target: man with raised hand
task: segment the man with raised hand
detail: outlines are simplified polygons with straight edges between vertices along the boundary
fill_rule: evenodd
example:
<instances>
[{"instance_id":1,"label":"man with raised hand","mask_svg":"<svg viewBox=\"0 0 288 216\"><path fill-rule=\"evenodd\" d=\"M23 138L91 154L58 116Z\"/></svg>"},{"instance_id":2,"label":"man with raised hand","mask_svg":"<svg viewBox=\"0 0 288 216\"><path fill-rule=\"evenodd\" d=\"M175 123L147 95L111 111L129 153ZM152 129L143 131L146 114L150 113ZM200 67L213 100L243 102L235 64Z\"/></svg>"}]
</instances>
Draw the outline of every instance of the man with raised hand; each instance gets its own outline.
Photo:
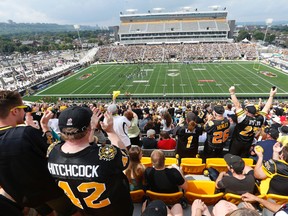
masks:
<instances>
[{"instance_id":1,"label":"man with raised hand","mask_svg":"<svg viewBox=\"0 0 288 216\"><path fill-rule=\"evenodd\" d=\"M207 132L207 138L204 144L203 159L204 162L208 158L224 157L223 156L223 149L228 139L229 135L229 128L230 124L229 120L225 117L223 115L225 110L223 106L221 105L217 105L215 106L214 106L212 114L208 114L207 116L207 120L203 128L205 129L203 130Z\"/></svg>"},{"instance_id":2,"label":"man with raised hand","mask_svg":"<svg viewBox=\"0 0 288 216\"><path fill-rule=\"evenodd\" d=\"M94 107L92 112L89 108L76 106L65 109L59 116L59 126L61 134L65 141L56 145L49 154L48 165L48 169L57 182L59 187L63 189L74 205L83 210L85 214L90 215L132 216L133 212L133 204L130 195L129 184L127 178L123 172L127 167L129 162L129 158L124 144L113 128L113 118L112 114L104 113L104 121L100 123L103 130L105 130L112 144L100 146L91 141L90 137L94 132L101 117L102 113Z\"/></svg>"},{"instance_id":3,"label":"man with raised hand","mask_svg":"<svg viewBox=\"0 0 288 216\"><path fill-rule=\"evenodd\" d=\"M254 139L256 130L261 127L265 120L265 117L268 113L273 101L273 98L277 92L277 88L271 88L269 98L261 112L257 113L256 107L252 104L247 104L243 109L236 96L236 91L234 86L230 86L229 90L231 97L231 99L236 109L237 121L236 127L235 127L230 146L230 154L237 155L243 157L249 157L250 153L250 149Z\"/></svg>"}]
</instances>

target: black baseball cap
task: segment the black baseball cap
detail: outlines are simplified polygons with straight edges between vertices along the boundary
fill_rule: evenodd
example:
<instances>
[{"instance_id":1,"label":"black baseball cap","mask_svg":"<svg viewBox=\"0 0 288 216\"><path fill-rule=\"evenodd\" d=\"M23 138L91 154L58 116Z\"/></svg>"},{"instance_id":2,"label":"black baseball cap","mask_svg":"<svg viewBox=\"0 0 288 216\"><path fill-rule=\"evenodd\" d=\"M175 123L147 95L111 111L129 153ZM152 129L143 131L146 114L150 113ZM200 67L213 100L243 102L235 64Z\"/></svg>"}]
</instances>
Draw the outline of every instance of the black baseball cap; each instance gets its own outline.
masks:
<instances>
[{"instance_id":1,"label":"black baseball cap","mask_svg":"<svg viewBox=\"0 0 288 216\"><path fill-rule=\"evenodd\" d=\"M141 215L142 216L167 216L167 208L165 203L161 200L152 200L154 201L150 202Z\"/></svg>"},{"instance_id":2,"label":"black baseball cap","mask_svg":"<svg viewBox=\"0 0 288 216\"><path fill-rule=\"evenodd\" d=\"M270 135L273 139L277 140L279 136L279 132L276 128L270 127L268 127L264 129L264 131L265 133Z\"/></svg>"},{"instance_id":3,"label":"black baseball cap","mask_svg":"<svg viewBox=\"0 0 288 216\"><path fill-rule=\"evenodd\" d=\"M224 159L229 167L233 169L237 173L241 173L243 170L245 166L245 164L243 160L240 156L229 154L231 153L229 153L224 156Z\"/></svg>"},{"instance_id":4,"label":"black baseball cap","mask_svg":"<svg viewBox=\"0 0 288 216\"><path fill-rule=\"evenodd\" d=\"M245 106L245 110L249 112L251 114L255 115L257 111L255 106L253 104L249 104Z\"/></svg>"},{"instance_id":5,"label":"black baseball cap","mask_svg":"<svg viewBox=\"0 0 288 216\"><path fill-rule=\"evenodd\" d=\"M213 110L218 114L222 115L225 111L224 107L221 105L217 105L213 107L215 108Z\"/></svg>"},{"instance_id":6,"label":"black baseball cap","mask_svg":"<svg viewBox=\"0 0 288 216\"><path fill-rule=\"evenodd\" d=\"M75 107L70 107L61 112L59 116L59 126L61 133L64 128L75 128L79 130L74 134L85 131L88 127L90 123L93 112L88 108L87 107L73 106Z\"/></svg>"},{"instance_id":7,"label":"black baseball cap","mask_svg":"<svg viewBox=\"0 0 288 216\"><path fill-rule=\"evenodd\" d=\"M279 132L283 134L288 135L288 126L282 126L278 128Z\"/></svg>"}]
</instances>

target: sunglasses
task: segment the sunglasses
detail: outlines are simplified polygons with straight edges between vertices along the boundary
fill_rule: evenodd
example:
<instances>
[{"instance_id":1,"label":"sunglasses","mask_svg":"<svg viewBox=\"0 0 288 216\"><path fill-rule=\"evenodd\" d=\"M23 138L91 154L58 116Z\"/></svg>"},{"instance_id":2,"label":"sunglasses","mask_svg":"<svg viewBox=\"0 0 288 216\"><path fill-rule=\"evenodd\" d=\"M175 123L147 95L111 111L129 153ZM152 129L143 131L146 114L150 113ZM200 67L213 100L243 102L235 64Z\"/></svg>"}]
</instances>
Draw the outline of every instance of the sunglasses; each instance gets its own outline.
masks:
<instances>
[{"instance_id":1,"label":"sunglasses","mask_svg":"<svg viewBox=\"0 0 288 216\"><path fill-rule=\"evenodd\" d=\"M26 105L21 105L13 107L10 111L12 111L14 109L24 109L24 112L29 112L29 107Z\"/></svg>"}]
</instances>

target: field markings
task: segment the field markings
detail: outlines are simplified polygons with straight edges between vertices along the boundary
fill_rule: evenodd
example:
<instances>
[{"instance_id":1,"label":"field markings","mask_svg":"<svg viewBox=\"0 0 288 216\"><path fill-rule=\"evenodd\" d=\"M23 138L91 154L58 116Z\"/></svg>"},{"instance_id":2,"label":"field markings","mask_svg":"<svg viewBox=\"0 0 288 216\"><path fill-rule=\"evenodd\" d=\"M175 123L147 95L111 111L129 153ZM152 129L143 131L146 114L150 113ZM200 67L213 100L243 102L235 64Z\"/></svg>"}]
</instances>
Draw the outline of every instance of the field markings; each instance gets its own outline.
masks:
<instances>
[{"instance_id":1,"label":"field markings","mask_svg":"<svg viewBox=\"0 0 288 216\"><path fill-rule=\"evenodd\" d=\"M133 83L148 83L150 81L148 80L134 80Z\"/></svg>"},{"instance_id":2,"label":"field markings","mask_svg":"<svg viewBox=\"0 0 288 216\"><path fill-rule=\"evenodd\" d=\"M263 95L263 89L267 89L267 82L271 85L272 79L267 78L267 81L260 73L259 75L251 69L251 62L245 64L233 62L235 63L225 64L218 68L219 65L213 63L206 65L206 70L208 73L204 71L193 71L193 68L199 68L203 65L198 64L188 65L183 65L179 64L175 65L170 65L170 69L179 67L180 76L171 80L167 75L167 69L160 64L155 65L158 69L160 66L162 70L157 69L154 74L153 72L147 74L147 78L149 82L137 85L137 80L133 88L129 88L132 94L141 96L144 95L148 96L153 94L160 96L164 94L173 96L176 95L208 95L226 95L217 91L225 89L225 85L230 85L228 80L232 80L231 85L238 84L251 93L246 93L243 91L236 94L245 95ZM87 67L68 77L38 92L35 96L54 95L48 93L48 90L54 87L56 87L49 92L54 93L61 92L61 88L65 88L67 93L65 94L58 94L56 95L84 95L100 95L110 95L108 90L116 90L111 88L116 85L125 89L132 86L126 85L132 83L133 79L129 80L124 77L120 79L120 73L131 73L128 69L135 70L135 67L128 65L122 66L110 65L99 68L97 73L90 77L84 82L79 82L75 80L75 86L78 87L80 83L80 90L75 94L75 88L68 91L68 87L74 86L73 81L74 78L83 74L91 73L85 70L91 70L91 66ZM197 79L204 76L213 76L225 81L220 87L220 83L208 84L208 86L205 84L197 86ZM282 74L286 74L270 66L263 64L263 67L270 68L274 71ZM284 94L277 93L277 95L282 95L287 94L283 89L279 87L283 85L283 81L278 86L279 90L285 92ZM167 86L160 87L164 80L163 74L166 78L164 84L162 84ZM153 84L155 81L155 86L149 84L153 76ZM202 90L202 93L194 93L194 88L198 92ZM69 80L71 81L68 83L62 83ZM207 90L213 88L212 92ZM180 93L175 93L176 89ZM154 87L154 92L151 94L152 91ZM266 82L262 82L264 78ZM150 92L143 93L148 90ZM97 92L102 93L104 94L98 94ZM235 65L234 68L230 66ZM133 92L140 92L138 94ZM254 91L261 93L255 93Z\"/></svg>"},{"instance_id":3,"label":"field markings","mask_svg":"<svg viewBox=\"0 0 288 216\"><path fill-rule=\"evenodd\" d=\"M166 96L194 96L192 95L199 96L210 96L210 95L214 96L219 96L219 93L167 93ZM40 96L52 96L63 97L68 96L66 97L77 96L95 96L95 94L72 94L74 95L68 94L44 94ZM159 93L151 93L147 94L143 93L135 93L132 95L137 96L163 96L163 94ZM253 95L258 95L262 96L268 93L257 93L253 92L251 93L238 93L236 94L240 96ZM97 94L97 96L111 96L111 94ZM221 96L228 96L229 98L230 94L228 93L223 94L222 92ZM287 95L287 93L283 92L285 93L277 93L277 95ZM199 85L201 85L200 83Z\"/></svg>"},{"instance_id":4,"label":"field markings","mask_svg":"<svg viewBox=\"0 0 288 216\"><path fill-rule=\"evenodd\" d=\"M135 70L135 67L129 67L128 65L123 66L119 65L117 65L116 70L113 68L112 67L113 72L112 73L110 69L107 73L107 77L106 75L104 80L101 81L104 83L102 90L101 88L100 91L108 92L112 92L111 93L116 90L121 90L119 91L125 90L123 91L128 91L128 89L124 89L124 87L126 84L128 79L123 77L121 78L124 80L121 84L120 82L119 85L117 89L115 88L117 87L116 85L113 87L109 87L108 85L113 83L113 84L117 83L115 79L117 77L119 81L119 74L125 75L126 76L125 72L127 72L129 68L130 68L133 70ZM107 89L106 91L104 90ZM118 74L118 77L117 76Z\"/></svg>"},{"instance_id":5,"label":"field markings","mask_svg":"<svg viewBox=\"0 0 288 216\"><path fill-rule=\"evenodd\" d=\"M161 70L162 66L160 64L160 68L157 74L157 78L154 86L153 93L155 93L156 89L156 88L159 84L158 83L159 77L161 73L162 69Z\"/></svg>"},{"instance_id":6,"label":"field markings","mask_svg":"<svg viewBox=\"0 0 288 216\"><path fill-rule=\"evenodd\" d=\"M182 72L182 76L180 73L180 78L181 82L180 85L182 89L183 94L185 91L184 90L184 86L186 86L185 82L184 84L183 81L182 77L183 75L183 70ZM184 67L185 72L187 73L187 67ZM193 89L192 85L190 83L190 85L192 88ZM190 80L189 79L189 81L190 81Z\"/></svg>"},{"instance_id":7,"label":"field markings","mask_svg":"<svg viewBox=\"0 0 288 216\"><path fill-rule=\"evenodd\" d=\"M216 71L216 68L214 68L214 64L213 66L209 67L209 70L211 67L211 69L213 72L214 77L215 75L220 78L221 82L222 81L226 86L227 84L219 74L220 72L220 70ZM227 91L223 91L222 86L223 85L217 82L219 81L215 80L216 82L216 86L219 86L222 92L226 92Z\"/></svg>"},{"instance_id":8,"label":"field markings","mask_svg":"<svg viewBox=\"0 0 288 216\"><path fill-rule=\"evenodd\" d=\"M255 75L259 78L270 84L271 88L274 84L271 82L270 82L257 74L258 73L255 73L248 69L239 64L236 65L240 65L240 66L254 75ZM285 90L279 87L278 89L283 91L284 93L285 91Z\"/></svg>"},{"instance_id":9,"label":"field markings","mask_svg":"<svg viewBox=\"0 0 288 216\"><path fill-rule=\"evenodd\" d=\"M211 91L211 92L215 93L212 87L208 82L207 85L210 89ZM204 74L201 70L200 73L202 75L203 79L207 79L207 76L206 78ZM207 71L210 76L210 74L209 69L208 71ZM202 91L204 94L203 88ZM213 76L212 75L212 77L213 77ZM199 81L199 78L198 79ZM201 86L201 88L202 88L202 87Z\"/></svg>"},{"instance_id":10,"label":"field markings","mask_svg":"<svg viewBox=\"0 0 288 216\"><path fill-rule=\"evenodd\" d=\"M92 67L93 66L88 66L90 67L84 68L78 71L73 75L56 83L36 93L35 96L37 96L43 92L50 89L51 88L56 86L60 84L68 79L69 79L77 75L79 75L79 73L83 73L82 72L87 70L88 69Z\"/></svg>"},{"instance_id":11,"label":"field markings","mask_svg":"<svg viewBox=\"0 0 288 216\"><path fill-rule=\"evenodd\" d=\"M192 92L195 93L195 92L192 82L190 78L189 73L193 71L193 67L191 64L191 68L189 65L188 70L186 70L186 71L190 85L192 88ZM198 79L197 75L194 73L193 74L194 78L195 76L195 86ZM203 93L203 89L201 86L201 90ZM185 92L184 90L183 93Z\"/></svg>"},{"instance_id":12,"label":"field markings","mask_svg":"<svg viewBox=\"0 0 288 216\"><path fill-rule=\"evenodd\" d=\"M242 86L247 86L244 88L250 89L248 90L253 91L253 88L252 90L251 85L246 85L251 83L249 79L245 76L245 73L236 73L238 72L235 68L230 66L230 68L233 72L234 70L234 74L239 76L234 76L235 80L240 81L244 81L245 83L245 79L247 83L246 84L242 82L238 83ZM240 77L241 77L241 79L237 78ZM236 64L237 66L238 68L238 64Z\"/></svg>"},{"instance_id":13,"label":"field markings","mask_svg":"<svg viewBox=\"0 0 288 216\"><path fill-rule=\"evenodd\" d=\"M83 83L84 84L80 86L73 91L69 93L72 94L74 94L76 92L80 89L84 87L86 87L82 90L85 92L85 90L90 88L90 87L89 83L93 82L93 81L107 70L111 67L111 66L104 69L104 70L99 73L98 73L89 79L87 82ZM92 91L89 91L89 93L94 90L94 89L94 88L90 90Z\"/></svg>"}]
</instances>

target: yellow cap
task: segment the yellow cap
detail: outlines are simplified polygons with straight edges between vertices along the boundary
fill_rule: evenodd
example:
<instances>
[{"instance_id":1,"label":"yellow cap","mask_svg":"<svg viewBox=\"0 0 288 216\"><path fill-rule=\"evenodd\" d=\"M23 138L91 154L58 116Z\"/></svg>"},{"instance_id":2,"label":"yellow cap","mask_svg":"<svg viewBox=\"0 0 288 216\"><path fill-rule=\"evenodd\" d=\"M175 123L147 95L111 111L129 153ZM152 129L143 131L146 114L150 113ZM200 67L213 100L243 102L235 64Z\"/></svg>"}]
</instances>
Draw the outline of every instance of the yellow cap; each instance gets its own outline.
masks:
<instances>
[{"instance_id":1,"label":"yellow cap","mask_svg":"<svg viewBox=\"0 0 288 216\"><path fill-rule=\"evenodd\" d=\"M208 176L209 175L209 171L208 170L204 170L203 174L205 175L203 176Z\"/></svg>"},{"instance_id":2,"label":"yellow cap","mask_svg":"<svg viewBox=\"0 0 288 216\"><path fill-rule=\"evenodd\" d=\"M255 151L260 152L262 152L263 154L264 150L261 146L257 145L256 147L255 145L255 149L254 147Z\"/></svg>"}]
</instances>

